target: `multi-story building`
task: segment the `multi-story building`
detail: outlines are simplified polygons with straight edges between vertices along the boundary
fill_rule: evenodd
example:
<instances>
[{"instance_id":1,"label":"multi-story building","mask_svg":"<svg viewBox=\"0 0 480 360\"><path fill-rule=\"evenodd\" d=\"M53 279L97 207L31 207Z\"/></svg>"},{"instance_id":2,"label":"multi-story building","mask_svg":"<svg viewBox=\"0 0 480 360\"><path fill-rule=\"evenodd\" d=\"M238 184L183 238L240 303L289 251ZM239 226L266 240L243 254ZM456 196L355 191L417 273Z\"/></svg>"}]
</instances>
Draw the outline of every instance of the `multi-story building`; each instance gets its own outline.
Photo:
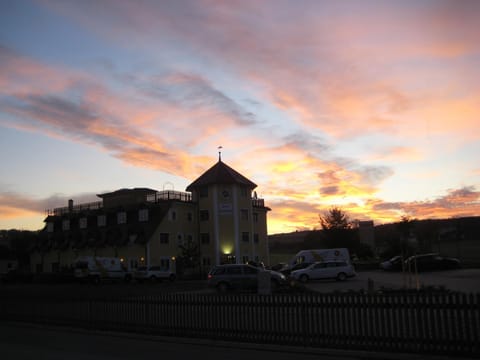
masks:
<instances>
[{"instance_id":1,"label":"multi-story building","mask_svg":"<svg viewBox=\"0 0 480 360\"><path fill-rule=\"evenodd\" d=\"M34 272L58 272L73 265L77 257L89 255L120 258L130 270L142 265L159 265L171 268L175 266L180 273L186 264L185 257L194 253L199 255L195 271L206 272L214 265L224 263L243 263L250 260L269 263L267 228L267 213L270 209L264 205L264 200L256 198L255 184L220 160L188 186L185 192L169 190L159 191L147 188L121 189L113 192L98 195L101 201L75 205L71 199L67 206L49 210L45 219L46 224L31 255L31 265Z\"/></svg>"}]
</instances>

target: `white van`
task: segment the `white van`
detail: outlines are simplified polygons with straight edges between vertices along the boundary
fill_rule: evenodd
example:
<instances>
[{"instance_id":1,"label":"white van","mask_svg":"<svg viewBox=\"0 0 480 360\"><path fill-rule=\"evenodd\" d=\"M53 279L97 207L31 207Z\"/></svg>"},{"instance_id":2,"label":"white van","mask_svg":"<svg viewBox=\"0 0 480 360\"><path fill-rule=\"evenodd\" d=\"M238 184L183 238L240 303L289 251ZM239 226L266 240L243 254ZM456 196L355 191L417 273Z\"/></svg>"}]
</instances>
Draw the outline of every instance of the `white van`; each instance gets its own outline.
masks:
<instances>
[{"instance_id":1,"label":"white van","mask_svg":"<svg viewBox=\"0 0 480 360\"><path fill-rule=\"evenodd\" d=\"M97 283L103 280L119 280L130 281L132 278L132 274L128 272L119 258L110 257L82 256L76 259L75 264L74 275L77 280L89 280L95 283Z\"/></svg>"}]
</instances>

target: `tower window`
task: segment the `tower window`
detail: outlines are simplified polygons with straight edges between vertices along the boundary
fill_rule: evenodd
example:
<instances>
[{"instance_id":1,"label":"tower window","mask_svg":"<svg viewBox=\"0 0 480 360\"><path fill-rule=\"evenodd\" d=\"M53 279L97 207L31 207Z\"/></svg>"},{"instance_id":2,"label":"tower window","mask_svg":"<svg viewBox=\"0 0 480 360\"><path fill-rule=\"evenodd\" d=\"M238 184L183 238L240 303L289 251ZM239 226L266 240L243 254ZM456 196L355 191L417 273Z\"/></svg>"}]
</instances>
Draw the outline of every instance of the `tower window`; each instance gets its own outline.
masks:
<instances>
[{"instance_id":1,"label":"tower window","mask_svg":"<svg viewBox=\"0 0 480 360\"><path fill-rule=\"evenodd\" d=\"M203 221L208 221L209 219L209 214L208 210L200 210L200 220Z\"/></svg>"}]
</instances>

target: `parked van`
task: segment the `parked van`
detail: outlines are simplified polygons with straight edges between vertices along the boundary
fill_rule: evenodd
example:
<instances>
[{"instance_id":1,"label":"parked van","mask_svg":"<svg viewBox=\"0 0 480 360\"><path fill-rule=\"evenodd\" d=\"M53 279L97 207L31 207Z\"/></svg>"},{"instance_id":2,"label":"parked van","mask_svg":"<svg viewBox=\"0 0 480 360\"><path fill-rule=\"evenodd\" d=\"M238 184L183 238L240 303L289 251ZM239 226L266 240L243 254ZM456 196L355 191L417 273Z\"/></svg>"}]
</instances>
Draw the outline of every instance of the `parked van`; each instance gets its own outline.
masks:
<instances>
[{"instance_id":1,"label":"parked van","mask_svg":"<svg viewBox=\"0 0 480 360\"><path fill-rule=\"evenodd\" d=\"M81 256L75 261L74 270L74 275L77 280L88 280L97 283L103 280L119 280L130 281L132 278L132 274L128 272L119 258L111 257Z\"/></svg>"},{"instance_id":2,"label":"parked van","mask_svg":"<svg viewBox=\"0 0 480 360\"><path fill-rule=\"evenodd\" d=\"M302 250L297 253L286 265L282 270L287 271L295 268L299 269L304 264L311 264L316 262L337 261L341 261L351 263L350 256L349 252L347 248L333 248L329 249L314 249Z\"/></svg>"}]
</instances>

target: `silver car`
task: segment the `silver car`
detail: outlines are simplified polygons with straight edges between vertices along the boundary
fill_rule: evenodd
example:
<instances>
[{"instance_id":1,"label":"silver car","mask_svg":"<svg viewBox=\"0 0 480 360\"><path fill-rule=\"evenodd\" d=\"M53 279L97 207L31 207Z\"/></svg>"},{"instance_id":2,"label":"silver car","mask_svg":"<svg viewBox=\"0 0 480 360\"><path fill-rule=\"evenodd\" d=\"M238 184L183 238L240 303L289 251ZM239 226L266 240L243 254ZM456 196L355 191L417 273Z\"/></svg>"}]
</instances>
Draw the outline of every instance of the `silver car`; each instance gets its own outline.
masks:
<instances>
[{"instance_id":1,"label":"silver car","mask_svg":"<svg viewBox=\"0 0 480 360\"><path fill-rule=\"evenodd\" d=\"M316 262L307 267L303 269L292 271L290 275L291 277L304 283L310 280L325 279L335 279L341 281L343 281L350 277L357 276L353 265L344 261L328 261L326 262Z\"/></svg>"}]
</instances>

